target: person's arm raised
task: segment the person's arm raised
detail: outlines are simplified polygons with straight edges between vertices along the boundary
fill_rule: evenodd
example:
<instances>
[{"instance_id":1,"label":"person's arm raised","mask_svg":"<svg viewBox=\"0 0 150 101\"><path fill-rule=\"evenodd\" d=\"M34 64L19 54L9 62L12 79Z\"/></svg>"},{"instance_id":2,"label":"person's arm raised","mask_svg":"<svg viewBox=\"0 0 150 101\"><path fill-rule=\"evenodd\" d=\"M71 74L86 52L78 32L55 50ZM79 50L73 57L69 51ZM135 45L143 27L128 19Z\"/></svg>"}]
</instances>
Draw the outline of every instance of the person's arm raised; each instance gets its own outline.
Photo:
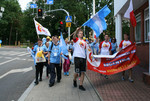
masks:
<instances>
[{"instance_id":1,"label":"person's arm raised","mask_svg":"<svg viewBox=\"0 0 150 101\"><path fill-rule=\"evenodd\" d=\"M77 28L75 32L72 33L74 33L73 38L74 39L76 39L76 36L78 32L81 28L83 26L81 26Z\"/></svg>"}]
</instances>

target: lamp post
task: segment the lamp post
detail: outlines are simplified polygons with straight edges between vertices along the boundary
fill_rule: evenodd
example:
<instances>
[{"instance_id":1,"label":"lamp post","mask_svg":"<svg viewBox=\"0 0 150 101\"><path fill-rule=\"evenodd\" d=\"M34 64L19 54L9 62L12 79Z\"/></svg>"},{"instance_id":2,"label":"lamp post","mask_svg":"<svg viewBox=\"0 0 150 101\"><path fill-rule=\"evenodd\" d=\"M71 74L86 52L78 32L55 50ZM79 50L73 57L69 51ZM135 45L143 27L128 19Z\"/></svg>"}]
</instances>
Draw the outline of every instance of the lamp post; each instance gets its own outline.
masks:
<instances>
[{"instance_id":1,"label":"lamp post","mask_svg":"<svg viewBox=\"0 0 150 101\"><path fill-rule=\"evenodd\" d=\"M5 7L0 7L0 20L3 16L3 13L5 9L3 8Z\"/></svg>"}]
</instances>

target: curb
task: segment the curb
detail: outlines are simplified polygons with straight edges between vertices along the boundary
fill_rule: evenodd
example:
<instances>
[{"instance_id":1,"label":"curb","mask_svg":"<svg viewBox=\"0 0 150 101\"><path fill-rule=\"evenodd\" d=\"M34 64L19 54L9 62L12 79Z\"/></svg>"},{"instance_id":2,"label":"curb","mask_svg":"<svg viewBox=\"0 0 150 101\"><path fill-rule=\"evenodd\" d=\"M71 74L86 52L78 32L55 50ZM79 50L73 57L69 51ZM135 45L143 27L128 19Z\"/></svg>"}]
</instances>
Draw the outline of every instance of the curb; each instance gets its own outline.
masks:
<instances>
[{"instance_id":1,"label":"curb","mask_svg":"<svg viewBox=\"0 0 150 101\"><path fill-rule=\"evenodd\" d=\"M36 80L33 80L31 84L29 86L21 96L18 100L19 101L25 101L25 99L26 99L28 95L31 91L35 85L34 86L34 81ZM46 70L46 68L44 68L43 71L44 73Z\"/></svg>"},{"instance_id":2,"label":"curb","mask_svg":"<svg viewBox=\"0 0 150 101\"><path fill-rule=\"evenodd\" d=\"M31 91L34 86L34 80L33 80L29 87L28 87L18 100L19 101L24 101L28 95Z\"/></svg>"},{"instance_id":3,"label":"curb","mask_svg":"<svg viewBox=\"0 0 150 101\"><path fill-rule=\"evenodd\" d=\"M90 84L94 90L98 97L100 101L103 101L102 97L101 97L96 89L89 78L85 72L86 77L90 83Z\"/></svg>"}]
</instances>

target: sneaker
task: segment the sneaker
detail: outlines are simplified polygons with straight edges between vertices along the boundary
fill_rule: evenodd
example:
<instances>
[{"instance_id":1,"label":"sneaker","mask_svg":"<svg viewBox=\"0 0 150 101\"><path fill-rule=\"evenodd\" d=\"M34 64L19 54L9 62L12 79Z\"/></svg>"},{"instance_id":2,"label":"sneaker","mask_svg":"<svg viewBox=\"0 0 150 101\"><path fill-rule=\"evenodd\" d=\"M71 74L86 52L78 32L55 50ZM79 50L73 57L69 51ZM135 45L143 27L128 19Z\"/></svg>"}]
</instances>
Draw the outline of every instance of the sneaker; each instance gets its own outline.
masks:
<instances>
[{"instance_id":1,"label":"sneaker","mask_svg":"<svg viewBox=\"0 0 150 101\"><path fill-rule=\"evenodd\" d=\"M69 72L65 73L68 75L66 76L69 76Z\"/></svg>"},{"instance_id":2,"label":"sneaker","mask_svg":"<svg viewBox=\"0 0 150 101\"><path fill-rule=\"evenodd\" d=\"M134 80L129 78L129 80L128 78L129 82L133 83L134 81Z\"/></svg>"},{"instance_id":3,"label":"sneaker","mask_svg":"<svg viewBox=\"0 0 150 101\"><path fill-rule=\"evenodd\" d=\"M50 87L54 86L54 83L50 83L49 86Z\"/></svg>"},{"instance_id":4,"label":"sneaker","mask_svg":"<svg viewBox=\"0 0 150 101\"><path fill-rule=\"evenodd\" d=\"M57 80L57 83L60 83L60 80Z\"/></svg>"},{"instance_id":5,"label":"sneaker","mask_svg":"<svg viewBox=\"0 0 150 101\"><path fill-rule=\"evenodd\" d=\"M77 82L73 80L73 83L74 87L77 87Z\"/></svg>"},{"instance_id":6,"label":"sneaker","mask_svg":"<svg viewBox=\"0 0 150 101\"><path fill-rule=\"evenodd\" d=\"M33 82L36 84L34 85L38 85L39 82L37 81Z\"/></svg>"},{"instance_id":7,"label":"sneaker","mask_svg":"<svg viewBox=\"0 0 150 101\"><path fill-rule=\"evenodd\" d=\"M108 76L106 75L103 76L107 79L108 79Z\"/></svg>"},{"instance_id":8,"label":"sneaker","mask_svg":"<svg viewBox=\"0 0 150 101\"><path fill-rule=\"evenodd\" d=\"M42 81L42 78L40 78L39 81Z\"/></svg>"},{"instance_id":9,"label":"sneaker","mask_svg":"<svg viewBox=\"0 0 150 101\"><path fill-rule=\"evenodd\" d=\"M87 90L81 85L79 87L80 90L85 91Z\"/></svg>"},{"instance_id":10,"label":"sneaker","mask_svg":"<svg viewBox=\"0 0 150 101\"><path fill-rule=\"evenodd\" d=\"M121 81L125 81L125 79L123 75L121 79L123 80Z\"/></svg>"},{"instance_id":11,"label":"sneaker","mask_svg":"<svg viewBox=\"0 0 150 101\"><path fill-rule=\"evenodd\" d=\"M64 74L65 77L67 75L65 71Z\"/></svg>"}]
</instances>

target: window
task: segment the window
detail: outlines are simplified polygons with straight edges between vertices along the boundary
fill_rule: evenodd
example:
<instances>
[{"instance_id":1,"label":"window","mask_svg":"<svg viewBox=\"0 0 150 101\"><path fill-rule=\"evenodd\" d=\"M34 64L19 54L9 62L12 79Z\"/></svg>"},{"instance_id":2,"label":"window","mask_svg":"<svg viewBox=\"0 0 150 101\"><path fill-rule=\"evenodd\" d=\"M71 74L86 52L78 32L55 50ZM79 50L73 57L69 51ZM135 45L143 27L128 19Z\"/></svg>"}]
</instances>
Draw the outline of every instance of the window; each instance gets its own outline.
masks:
<instances>
[{"instance_id":1,"label":"window","mask_svg":"<svg viewBox=\"0 0 150 101\"><path fill-rule=\"evenodd\" d=\"M141 14L138 14L136 17L137 25L135 29L135 41L138 43L142 42L141 41Z\"/></svg>"},{"instance_id":2,"label":"window","mask_svg":"<svg viewBox=\"0 0 150 101\"><path fill-rule=\"evenodd\" d=\"M150 41L148 40L149 26L149 8L147 8L146 10L145 8L144 15L144 27L145 25L144 30L144 34L145 42L146 42Z\"/></svg>"}]
</instances>

